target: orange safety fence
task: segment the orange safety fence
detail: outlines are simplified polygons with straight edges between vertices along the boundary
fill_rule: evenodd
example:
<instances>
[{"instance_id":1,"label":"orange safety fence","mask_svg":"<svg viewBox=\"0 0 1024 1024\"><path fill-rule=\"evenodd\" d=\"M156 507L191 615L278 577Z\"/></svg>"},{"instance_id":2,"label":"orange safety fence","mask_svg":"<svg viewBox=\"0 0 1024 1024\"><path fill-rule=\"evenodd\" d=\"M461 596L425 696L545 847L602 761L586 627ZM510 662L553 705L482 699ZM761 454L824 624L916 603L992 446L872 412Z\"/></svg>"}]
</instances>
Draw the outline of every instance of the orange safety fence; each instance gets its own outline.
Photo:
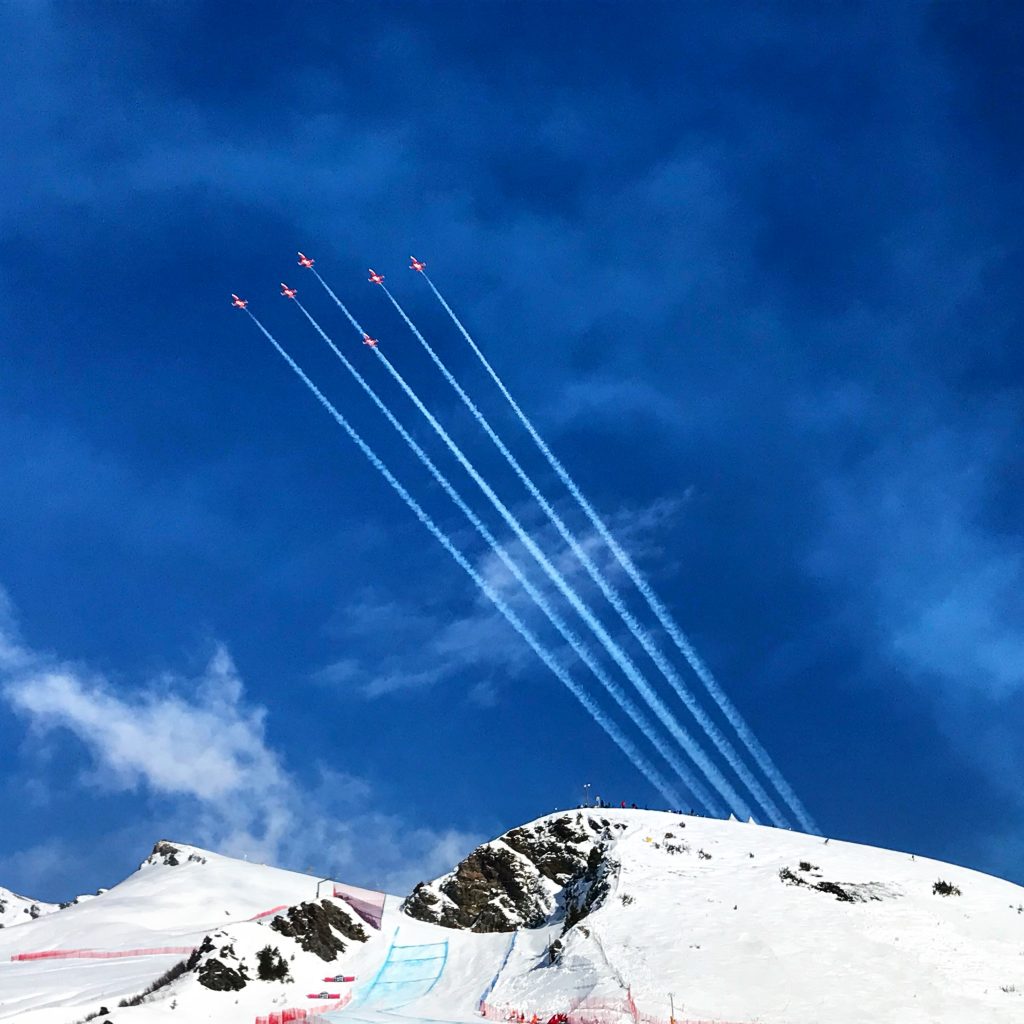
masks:
<instances>
[{"instance_id":1,"label":"orange safety fence","mask_svg":"<svg viewBox=\"0 0 1024 1024\"><path fill-rule=\"evenodd\" d=\"M288 908L289 905L285 904L286 905L279 905L269 909L260 912L247 919L247 921L255 921L260 919L277 913Z\"/></svg>"},{"instance_id":2,"label":"orange safety fence","mask_svg":"<svg viewBox=\"0 0 1024 1024\"><path fill-rule=\"evenodd\" d=\"M699 1018L658 1016L645 1013L638 1009L631 993L627 992L626 996L619 999L610 998L586 998L577 1001L569 1000L565 1006L555 1009L520 1008L480 1002L478 1010L485 1019L508 1022L512 1024L545 1024L554 1019L570 1024L741 1024L718 1018Z\"/></svg>"},{"instance_id":3,"label":"orange safety fence","mask_svg":"<svg viewBox=\"0 0 1024 1024\"><path fill-rule=\"evenodd\" d=\"M256 1017L255 1024L288 1024L295 1021L302 1021L306 1024L316 1024L326 1019L322 1016L329 1012L335 1011L346 1005L351 999L353 994L351 991L339 1000L328 1003L321 1003L309 1007L293 1008L287 1008Z\"/></svg>"},{"instance_id":4,"label":"orange safety fence","mask_svg":"<svg viewBox=\"0 0 1024 1024\"><path fill-rule=\"evenodd\" d=\"M167 955L190 955L196 947L191 946L183 947L159 947L113 951L106 951L90 949L58 949L23 953L11 955L10 961L28 961L50 959L112 959L144 956Z\"/></svg>"}]
</instances>

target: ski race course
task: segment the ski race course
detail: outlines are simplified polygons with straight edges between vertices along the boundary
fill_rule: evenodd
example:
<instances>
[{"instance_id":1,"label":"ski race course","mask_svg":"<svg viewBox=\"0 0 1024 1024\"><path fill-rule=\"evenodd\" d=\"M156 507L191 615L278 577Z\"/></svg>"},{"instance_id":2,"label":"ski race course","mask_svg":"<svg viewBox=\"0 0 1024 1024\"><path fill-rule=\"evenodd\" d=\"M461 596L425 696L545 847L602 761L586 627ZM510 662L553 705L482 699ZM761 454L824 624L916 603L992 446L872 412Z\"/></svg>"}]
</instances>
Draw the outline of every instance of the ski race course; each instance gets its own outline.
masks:
<instances>
[{"instance_id":1,"label":"ski race course","mask_svg":"<svg viewBox=\"0 0 1024 1024\"><path fill-rule=\"evenodd\" d=\"M336 959L327 962L273 925L290 915L262 916L268 906L316 903L321 879L165 843L127 880L91 900L0 930L0 1020L29 1024L73 1024L103 1008L112 1024L283 1024L295 1020L344 1024L464 1024L485 1020L547 1021L562 1013L570 1024L668 1024L674 1007L676 1024L966 1024L1017 1024L1024 1002L1024 889L1002 880L927 859L746 823L650 811L590 809L568 815L601 816L615 836L605 850L611 869L599 901L570 927L561 900L540 926L481 933L412 919L398 896L384 895L377 928L352 909L352 899L320 897L364 930ZM131 1007L118 1004L143 992L191 949L205 946L224 966L241 968L248 981L237 990L210 990L192 969ZM269 945L279 948L290 969L288 981L256 979L257 952ZM377 913L371 891L350 889L369 905L368 918ZM539 819L532 827L549 828L564 815ZM934 891L939 880L949 884L949 896ZM507 848L500 838L482 848Z\"/></svg>"}]
</instances>

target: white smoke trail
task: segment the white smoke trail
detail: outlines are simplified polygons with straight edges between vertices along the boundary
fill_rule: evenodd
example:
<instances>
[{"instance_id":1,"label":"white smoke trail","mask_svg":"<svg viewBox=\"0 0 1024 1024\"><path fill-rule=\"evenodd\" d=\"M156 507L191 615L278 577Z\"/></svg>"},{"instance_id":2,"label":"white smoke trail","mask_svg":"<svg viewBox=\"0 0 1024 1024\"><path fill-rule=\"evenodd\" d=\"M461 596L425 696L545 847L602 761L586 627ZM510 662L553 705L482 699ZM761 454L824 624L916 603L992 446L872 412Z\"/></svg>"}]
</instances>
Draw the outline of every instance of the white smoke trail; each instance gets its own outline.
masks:
<instances>
[{"instance_id":1,"label":"white smoke trail","mask_svg":"<svg viewBox=\"0 0 1024 1024\"><path fill-rule=\"evenodd\" d=\"M752 730L695 650L688 638L623 548L619 544L563 465L550 449L516 401L461 321L424 271L423 275L434 294L549 463L629 577L660 623L714 700L766 777L779 793L807 832L816 833L821 830Z\"/></svg>"},{"instance_id":2,"label":"white smoke trail","mask_svg":"<svg viewBox=\"0 0 1024 1024\"><path fill-rule=\"evenodd\" d=\"M327 284L321 276L314 268L310 267L310 269L324 289L343 313L355 329L361 336L366 337L366 333L358 322L340 299Z\"/></svg>"},{"instance_id":3,"label":"white smoke trail","mask_svg":"<svg viewBox=\"0 0 1024 1024\"><path fill-rule=\"evenodd\" d=\"M680 766L686 774L682 780L691 787L694 780L671 749L662 741L653 725L603 669L580 638L574 634L564 620L523 573L520 568L479 517L468 505L447 478L408 432L370 385L341 351L299 300L292 299L308 321L457 507L465 516L558 632L642 733L650 740L661 755L678 771ZM678 801L672 806L680 806Z\"/></svg>"},{"instance_id":4,"label":"white smoke trail","mask_svg":"<svg viewBox=\"0 0 1024 1024\"><path fill-rule=\"evenodd\" d=\"M715 786L714 769L700 746L673 717L633 663L567 581L536 544L517 519L484 479L383 353L375 348L377 356L463 466L494 507L541 567L551 581L588 625L608 653L629 679L666 728ZM673 767L695 795L715 814L721 813L718 804L701 784L696 781L678 757L672 759ZM749 817L750 811L724 779L723 787L716 786L727 803L735 797L737 812Z\"/></svg>"},{"instance_id":5,"label":"white smoke trail","mask_svg":"<svg viewBox=\"0 0 1024 1024\"><path fill-rule=\"evenodd\" d=\"M623 650L610 636L593 614L524 532L524 542L545 571L585 620L661 720L698 766L711 784L742 820L752 816L749 806L697 743L677 721ZM657 650L600 571L583 549L475 405L387 289L381 285L391 302L453 388L557 529L633 634L649 653L662 671L675 672ZM484 484L437 422L425 409L391 365L384 359L392 373L481 487L504 517L508 511L491 489ZM687 690L688 708L716 744L728 744Z\"/></svg>"},{"instance_id":6,"label":"white smoke trail","mask_svg":"<svg viewBox=\"0 0 1024 1024\"><path fill-rule=\"evenodd\" d=\"M526 532L520 524L390 362L377 347L373 349L405 392L488 499L545 572L548 577L584 620L663 724L736 814L743 819L753 817L749 807L719 770L708 758L703 749L677 721L631 660ZM314 270L318 280L361 336L366 337L365 331L337 296ZM515 461L466 395L467 402L478 419L510 460ZM461 391L457 383L417 331L417 336L456 389ZM700 786L694 793L710 810L718 806ZM392 301L412 328L416 330L389 294ZM686 782L692 790L694 783Z\"/></svg>"},{"instance_id":7,"label":"white smoke trail","mask_svg":"<svg viewBox=\"0 0 1024 1024\"><path fill-rule=\"evenodd\" d=\"M378 347L373 349L396 380L478 485L502 515L506 522L531 552L562 592L579 611L583 607L585 617L589 614L573 591L542 554L512 514L486 483L440 424L427 409ZM638 712L622 691L595 662L581 642L569 639L575 651L637 725L647 738L671 765L676 773L695 797L713 814L720 815L721 809L718 803L695 777L675 752L661 741L655 728L643 718L637 719ZM548 609L549 619L554 613L552 608L521 575L517 566L511 570L541 606ZM330 294L360 335L365 336L365 332L338 297L328 288ZM307 312L307 316L333 350L347 366L351 366ZM616 653L610 649L611 640L598 623L599 638L614 658ZM567 639L574 636L564 625L564 620L560 620L562 627L556 625ZM402 429L403 436L413 445L411 437ZM589 625L596 622L591 614L587 620ZM641 688L634 679L634 685ZM475 515L466 510L475 519Z\"/></svg>"},{"instance_id":8,"label":"white smoke trail","mask_svg":"<svg viewBox=\"0 0 1024 1024\"><path fill-rule=\"evenodd\" d=\"M629 739L543 646L516 614L403 486L371 448L317 387L251 311L245 309L251 319L326 410L344 430L372 465L378 470L418 519L448 552L541 660L574 696L625 755L666 799L679 806L679 796Z\"/></svg>"}]
</instances>

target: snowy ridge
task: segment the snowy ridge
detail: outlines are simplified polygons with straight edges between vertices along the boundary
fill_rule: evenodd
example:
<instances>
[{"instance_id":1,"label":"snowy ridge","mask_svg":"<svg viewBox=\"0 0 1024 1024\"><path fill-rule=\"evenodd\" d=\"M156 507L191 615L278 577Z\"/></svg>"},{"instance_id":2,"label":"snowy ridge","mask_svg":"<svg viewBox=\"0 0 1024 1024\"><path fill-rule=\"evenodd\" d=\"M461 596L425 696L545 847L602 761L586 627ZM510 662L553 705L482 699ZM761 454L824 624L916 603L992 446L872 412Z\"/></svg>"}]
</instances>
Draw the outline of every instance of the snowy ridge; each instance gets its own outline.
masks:
<instances>
[{"instance_id":1,"label":"snowy ridge","mask_svg":"<svg viewBox=\"0 0 1024 1024\"><path fill-rule=\"evenodd\" d=\"M4 888L0 886L0 927L8 928L31 921L60 909L59 905L35 901Z\"/></svg>"},{"instance_id":2,"label":"snowy ridge","mask_svg":"<svg viewBox=\"0 0 1024 1024\"><path fill-rule=\"evenodd\" d=\"M1024 888L971 870L918 857L746 823L646 811L590 809L546 816L479 847L450 872L416 889L407 900L387 898L380 931L364 925L340 898L316 901L316 879L173 844L175 865L159 849L135 874L96 899L0 933L0 1020L31 1024L70 1024L104 1007L98 1024L269 1023L297 1019L316 1006L321 1020L342 1024L409 1024L507 1019L511 1011L546 1020L565 1012L571 1024L652 1024L714 1021L742 1024L1017 1024L1024 1019ZM117 1004L151 987L181 956L140 956L108 960L9 960L22 951L71 949L134 950L163 945L201 948L172 980L131 1007ZM288 978L260 981L257 968L268 947ZM252 916L284 902L290 910L251 921ZM449 925L409 916L424 909ZM325 936L339 951L313 952ZM201 978L227 986L212 991ZM535 927L519 926L533 914Z\"/></svg>"}]
</instances>

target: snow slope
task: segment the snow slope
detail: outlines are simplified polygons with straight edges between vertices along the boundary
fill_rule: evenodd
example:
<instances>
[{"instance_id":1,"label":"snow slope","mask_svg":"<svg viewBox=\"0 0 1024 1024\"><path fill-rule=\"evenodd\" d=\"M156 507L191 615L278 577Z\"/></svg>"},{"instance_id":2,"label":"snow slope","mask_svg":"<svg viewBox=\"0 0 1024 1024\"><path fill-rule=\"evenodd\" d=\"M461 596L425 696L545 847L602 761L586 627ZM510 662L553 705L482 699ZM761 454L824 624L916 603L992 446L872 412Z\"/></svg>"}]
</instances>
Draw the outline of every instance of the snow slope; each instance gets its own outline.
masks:
<instances>
[{"instance_id":1,"label":"snow slope","mask_svg":"<svg viewBox=\"0 0 1024 1024\"><path fill-rule=\"evenodd\" d=\"M338 1024L400 1024L479 1021L481 1000L499 1020L512 1008L546 1017L581 1004L570 1019L609 1024L633 1020L668 1021L671 994L677 1021L727 1021L739 1024L1020 1024L1024 1019L1024 888L970 870L898 853L737 822L632 810L580 811L588 835L590 875L577 877L560 893L542 893L550 912L541 927L482 933L411 919L398 898L388 898L380 932L367 928L368 942L350 942L337 961L327 964L269 928L270 919L245 921L263 909L314 898L317 879L181 847L176 868L157 858L119 885L87 903L0 933L0 1019L36 1024L71 1024L103 1005L112 1024L253 1023L256 1017L292 1008L338 1004L305 998L321 991L352 996L348 1004L323 1018ZM269 943L282 948L294 982L251 981L238 992L212 992L187 973L137 1007L117 1008L118 999L140 991L180 958L174 955L110 960L9 961L11 953L60 948L126 949L163 945L196 946L207 933L236 960L253 964L256 951ZM960 889L960 895L937 895L932 886L941 879ZM563 815L540 818L530 828L553 829ZM334 974L355 975L353 984L323 982ZM566 928L565 907L583 916Z\"/></svg>"},{"instance_id":2,"label":"snow slope","mask_svg":"<svg viewBox=\"0 0 1024 1024\"><path fill-rule=\"evenodd\" d=\"M96 897L13 929L0 929L0 1020L15 1020L29 1024L67 1024L76 1017L66 1007L83 1007L83 1013L135 994L182 957L181 953L98 960L66 959L11 961L11 957L33 952L86 950L106 952L160 948L192 948L208 933L245 920L262 911L315 897L318 878L237 860L176 843L175 865L168 865L166 856L152 855L125 881Z\"/></svg>"},{"instance_id":3,"label":"snow slope","mask_svg":"<svg viewBox=\"0 0 1024 1024\"><path fill-rule=\"evenodd\" d=\"M750 824L656 813L602 812L629 825L608 851L616 866L606 901L567 933L561 967L507 978L489 999L496 1004L554 1007L576 978L597 978L591 996L616 997L627 985L639 1010L668 1019L670 992L674 995L677 1018L843 1024L866 1021L905 1024L1024 1021L1024 889L1009 882L928 859ZM960 888L961 895L939 896L931 890L940 878ZM779 875L785 870L795 879L787 884ZM838 900L836 891L855 901Z\"/></svg>"},{"instance_id":4,"label":"snow slope","mask_svg":"<svg viewBox=\"0 0 1024 1024\"><path fill-rule=\"evenodd\" d=\"M0 886L0 928L8 928L31 921L43 915L55 912L59 909L58 905L35 901L4 888Z\"/></svg>"}]
</instances>

